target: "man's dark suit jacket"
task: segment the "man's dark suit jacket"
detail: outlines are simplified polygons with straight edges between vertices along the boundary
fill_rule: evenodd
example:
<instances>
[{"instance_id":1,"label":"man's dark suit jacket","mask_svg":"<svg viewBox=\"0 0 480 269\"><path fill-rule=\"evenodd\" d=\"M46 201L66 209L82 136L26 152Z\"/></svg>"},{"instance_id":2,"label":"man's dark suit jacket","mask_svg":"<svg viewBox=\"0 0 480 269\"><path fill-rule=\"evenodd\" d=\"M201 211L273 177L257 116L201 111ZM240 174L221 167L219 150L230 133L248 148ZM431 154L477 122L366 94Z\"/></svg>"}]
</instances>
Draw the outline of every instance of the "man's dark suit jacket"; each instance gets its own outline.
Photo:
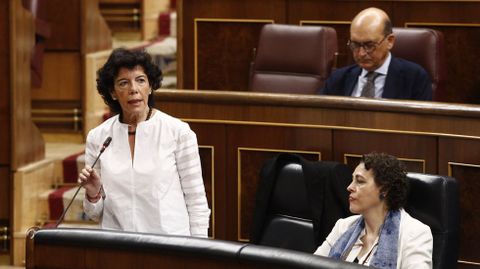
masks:
<instances>
[{"instance_id":1,"label":"man's dark suit jacket","mask_svg":"<svg viewBox=\"0 0 480 269\"><path fill-rule=\"evenodd\" d=\"M382 98L401 99L424 100L428 101L432 99L432 84L428 74L420 65L400 58L396 58L392 56L383 91ZM357 64L338 69L332 73L326 82L324 87L319 93L329 95L351 96L356 86L360 74L362 70Z\"/></svg>"}]
</instances>

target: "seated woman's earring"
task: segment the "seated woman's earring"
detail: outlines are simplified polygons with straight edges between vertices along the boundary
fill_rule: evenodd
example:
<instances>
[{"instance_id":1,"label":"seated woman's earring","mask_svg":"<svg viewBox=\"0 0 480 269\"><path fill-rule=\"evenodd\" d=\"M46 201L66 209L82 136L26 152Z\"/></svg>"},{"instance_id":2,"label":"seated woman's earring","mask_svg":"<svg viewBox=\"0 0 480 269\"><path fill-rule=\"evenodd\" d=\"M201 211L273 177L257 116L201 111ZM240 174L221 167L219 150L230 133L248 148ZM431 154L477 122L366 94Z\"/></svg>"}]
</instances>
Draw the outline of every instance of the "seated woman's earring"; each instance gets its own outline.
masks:
<instances>
[{"instance_id":1,"label":"seated woman's earring","mask_svg":"<svg viewBox=\"0 0 480 269\"><path fill-rule=\"evenodd\" d=\"M382 193L380 193L379 198L381 200L385 199L385 195Z\"/></svg>"}]
</instances>

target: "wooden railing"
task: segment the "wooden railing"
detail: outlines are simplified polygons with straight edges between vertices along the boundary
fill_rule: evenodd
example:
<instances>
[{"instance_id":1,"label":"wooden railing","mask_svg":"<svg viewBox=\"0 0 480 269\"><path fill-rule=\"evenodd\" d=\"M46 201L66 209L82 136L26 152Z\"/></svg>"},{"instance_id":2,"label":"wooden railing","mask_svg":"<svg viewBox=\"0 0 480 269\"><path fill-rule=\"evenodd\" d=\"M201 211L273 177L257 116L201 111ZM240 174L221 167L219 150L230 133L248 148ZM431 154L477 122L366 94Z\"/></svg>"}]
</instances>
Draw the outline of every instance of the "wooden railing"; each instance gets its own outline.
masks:
<instances>
[{"instance_id":1,"label":"wooden railing","mask_svg":"<svg viewBox=\"0 0 480 269\"><path fill-rule=\"evenodd\" d=\"M141 3L127 3L129 4L115 3L104 4L100 3L100 12L103 17L109 26L109 27L114 34L117 32L136 32L140 33L141 29Z\"/></svg>"},{"instance_id":2,"label":"wooden railing","mask_svg":"<svg viewBox=\"0 0 480 269\"><path fill-rule=\"evenodd\" d=\"M37 124L41 129L46 128L46 129L54 127L62 127L67 130L71 130L75 132L81 131L82 125L82 110L79 108L55 109L32 109L32 118L33 122Z\"/></svg>"},{"instance_id":3,"label":"wooden railing","mask_svg":"<svg viewBox=\"0 0 480 269\"><path fill-rule=\"evenodd\" d=\"M10 242L10 239L8 226L0 226L0 253L3 252L8 251Z\"/></svg>"}]
</instances>

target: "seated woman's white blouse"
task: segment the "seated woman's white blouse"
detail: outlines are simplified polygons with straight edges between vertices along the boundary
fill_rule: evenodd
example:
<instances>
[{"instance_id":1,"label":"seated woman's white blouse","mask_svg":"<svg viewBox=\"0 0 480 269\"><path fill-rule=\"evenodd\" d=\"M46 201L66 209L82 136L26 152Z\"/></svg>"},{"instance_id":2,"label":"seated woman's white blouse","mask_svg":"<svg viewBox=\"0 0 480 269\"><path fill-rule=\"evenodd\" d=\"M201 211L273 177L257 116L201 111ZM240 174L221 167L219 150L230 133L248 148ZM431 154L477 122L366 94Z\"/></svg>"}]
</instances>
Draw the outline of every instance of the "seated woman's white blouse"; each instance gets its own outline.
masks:
<instances>
[{"instance_id":1,"label":"seated woman's white blouse","mask_svg":"<svg viewBox=\"0 0 480 269\"><path fill-rule=\"evenodd\" d=\"M345 261L354 262L356 258L357 259L359 264L366 265L366 266L370 265L370 263L373 257L373 252L374 254L377 249L378 245L378 236L375 240L373 244L367 252L365 252L363 256L359 257L358 256L364 245L361 239L365 234L365 228L360 234L358 239L357 240L354 244ZM328 252L327 255L328 257Z\"/></svg>"},{"instance_id":2,"label":"seated woman's white blouse","mask_svg":"<svg viewBox=\"0 0 480 269\"><path fill-rule=\"evenodd\" d=\"M430 227L415 219L408 214L405 210L401 209L400 234L399 232L398 246L397 269L432 269L432 261L433 239ZM314 254L328 257L331 248L340 236L347 231L350 226L354 224L356 220L361 216L355 215L347 218L338 220L331 232L321 246L316 250ZM359 253L362 246L360 239L358 239L347 257L347 261L353 262ZM377 246L375 244L372 250L372 254L364 264L369 265ZM367 254L359 258L360 264L367 258Z\"/></svg>"},{"instance_id":3,"label":"seated woman's white blouse","mask_svg":"<svg viewBox=\"0 0 480 269\"><path fill-rule=\"evenodd\" d=\"M128 138L128 125L120 122L118 115L111 118L89 132L86 145L86 165L92 165L105 139L110 136L112 140L111 144L104 152L95 168L101 178L106 196L105 200L100 199L97 203L91 203L84 198L84 210L91 219L101 220L101 228L127 231L207 237L210 211L207 203L202 176L196 136L187 124L160 111L156 111L148 121L141 122L136 129L136 133L134 159L132 160Z\"/></svg>"}]
</instances>

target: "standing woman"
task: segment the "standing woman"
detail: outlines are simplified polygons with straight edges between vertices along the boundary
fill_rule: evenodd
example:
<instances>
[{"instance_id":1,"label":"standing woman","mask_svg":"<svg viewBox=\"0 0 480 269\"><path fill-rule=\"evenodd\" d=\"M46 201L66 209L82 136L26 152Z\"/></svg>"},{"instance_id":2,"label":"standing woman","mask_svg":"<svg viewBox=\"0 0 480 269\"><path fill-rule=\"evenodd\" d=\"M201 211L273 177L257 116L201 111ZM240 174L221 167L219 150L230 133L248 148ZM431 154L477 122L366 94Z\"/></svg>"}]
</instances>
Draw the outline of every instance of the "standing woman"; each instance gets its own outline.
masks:
<instances>
[{"instance_id":1,"label":"standing woman","mask_svg":"<svg viewBox=\"0 0 480 269\"><path fill-rule=\"evenodd\" d=\"M371 153L363 156L361 161L354 171L352 182L347 189L350 193L349 199L350 211L356 215L343 219L338 220L331 232L323 243L317 250L315 254L371 266L375 268L422 269L432 269L432 260L433 238L429 227L411 216L403 209L407 197L408 187L406 173L401 163L395 157L382 153Z\"/></svg>"},{"instance_id":2,"label":"standing woman","mask_svg":"<svg viewBox=\"0 0 480 269\"><path fill-rule=\"evenodd\" d=\"M210 211L208 207L202 176L196 136L187 124L154 108L153 91L161 86L162 73L153 63L149 54L139 51L131 51L121 48L113 50L105 65L97 71L97 90L112 112L117 114L90 131L87 137L86 146L85 168L80 172L78 180L87 191L84 201L84 211L91 219L100 221L102 228L109 229L138 232L207 237L208 233ZM107 136L112 138L110 146L103 154L93 169L88 165L92 165Z\"/></svg>"}]
</instances>

